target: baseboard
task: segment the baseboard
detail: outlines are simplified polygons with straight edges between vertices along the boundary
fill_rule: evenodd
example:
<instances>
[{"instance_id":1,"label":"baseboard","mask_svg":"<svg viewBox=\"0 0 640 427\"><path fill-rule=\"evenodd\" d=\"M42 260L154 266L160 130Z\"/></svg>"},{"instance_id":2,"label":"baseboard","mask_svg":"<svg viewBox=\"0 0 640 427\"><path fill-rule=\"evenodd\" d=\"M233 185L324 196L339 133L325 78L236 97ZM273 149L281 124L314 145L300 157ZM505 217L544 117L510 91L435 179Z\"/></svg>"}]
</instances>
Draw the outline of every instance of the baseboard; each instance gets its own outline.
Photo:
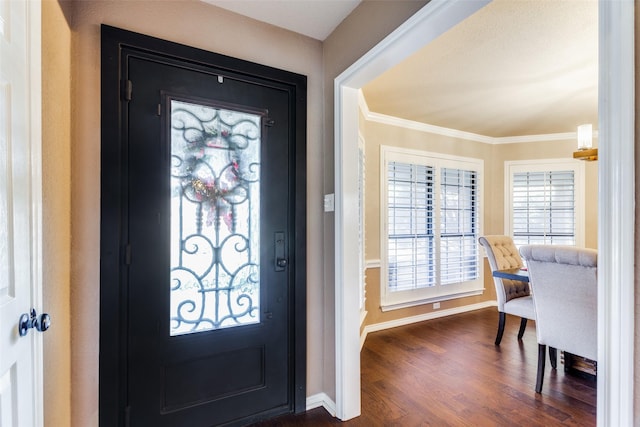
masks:
<instances>
[{"instance_id":1,"label":"baseboard","mask_svg":"<svg viewBox=\"0 0 640 427\"><path fill-rule=\"evenodd\" d=\"M435 311L419 315L398 319L391 321L378 323L365 326L360 338L360 348L362 349L368 333L403 326L410 324L443 317L477 310L489 307L497 307L497 301L486 301L484 302L448 309Z\"/></svg>"},{"instance_id":2,"label":"baseboard","mask_svg":"<svg viewBox=\"0 0 640 427\"><path fill-rule=\"evenodd\" d=\"M336 405L334 401L325 393L319 393L314 395L307 397L306 402L306 410L308 411L319 407L323 407L331 416L336 417Z\"/></svg>"}]
</instances>

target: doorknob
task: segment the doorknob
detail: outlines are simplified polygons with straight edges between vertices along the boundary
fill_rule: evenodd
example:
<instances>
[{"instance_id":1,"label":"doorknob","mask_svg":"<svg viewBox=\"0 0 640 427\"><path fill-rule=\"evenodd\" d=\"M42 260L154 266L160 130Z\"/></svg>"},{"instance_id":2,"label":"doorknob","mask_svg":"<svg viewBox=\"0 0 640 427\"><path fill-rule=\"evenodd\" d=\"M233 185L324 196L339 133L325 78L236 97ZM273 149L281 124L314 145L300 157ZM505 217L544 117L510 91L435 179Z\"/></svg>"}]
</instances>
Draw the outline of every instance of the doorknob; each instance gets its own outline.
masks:
<instances>
[{"instance_id":1,"label":"doorknob","mask_svg":"<svg viewBox=\"0 0 640 427\"><path fill-rule=\"evenodd\" d=\"M35 309L32 309L30 313L23 313L20 317L18 327L20 337L21 336L26 336L29 329L34 328L40 332L44 332L50 328L51 322L49 314L43 313L39 318Z\"/></svg>"}]
</instances>

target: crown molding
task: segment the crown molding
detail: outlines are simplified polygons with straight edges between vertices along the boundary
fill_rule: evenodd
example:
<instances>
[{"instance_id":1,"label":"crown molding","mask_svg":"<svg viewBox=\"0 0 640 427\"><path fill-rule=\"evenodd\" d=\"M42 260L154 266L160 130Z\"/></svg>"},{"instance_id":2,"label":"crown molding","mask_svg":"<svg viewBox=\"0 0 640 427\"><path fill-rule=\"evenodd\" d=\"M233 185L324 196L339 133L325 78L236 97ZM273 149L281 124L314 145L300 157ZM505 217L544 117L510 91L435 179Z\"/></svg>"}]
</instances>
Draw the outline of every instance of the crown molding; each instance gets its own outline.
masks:
<instances>
[{"instance_id":1,"label":"crown molding","mask_svg":"<svg viewBox=\"0 0 640 427\"><path fill-rule=\"evenodd\" d=\"M576 140L577 136L577 132L572 132L518 136L494 137L467 132L459 130L437 126L378 113L370 111L361 89L359 90L358 97L358 103L361 111L366 120L369 121L403 128L428 133L471 141L494 145L502 144L521 143L553 141L564 140ZM593 135L594 139L598 137L598 132L594 130Z\"/></svg>"}]
</instances>

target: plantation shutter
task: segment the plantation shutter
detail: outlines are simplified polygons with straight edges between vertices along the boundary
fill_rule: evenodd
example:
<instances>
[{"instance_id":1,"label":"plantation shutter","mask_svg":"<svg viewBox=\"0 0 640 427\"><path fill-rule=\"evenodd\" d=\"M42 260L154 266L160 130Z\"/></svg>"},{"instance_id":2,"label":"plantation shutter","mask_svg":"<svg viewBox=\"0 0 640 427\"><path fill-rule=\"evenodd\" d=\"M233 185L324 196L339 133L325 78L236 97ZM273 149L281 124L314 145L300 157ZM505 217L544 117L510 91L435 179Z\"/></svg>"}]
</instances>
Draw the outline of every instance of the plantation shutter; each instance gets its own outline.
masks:
<instances>
[{"instance_id":1,"label":"plantation shutter","mask_svg":"<svg viewBox=\"0 0 640 427\"><path fill-rule=\"evenodd\" d=\"M517 172L513 174L513 237L516 245L535 244L546 244L575 245L575 232L576 224L574 171Z\"/></svg>"},{"instance_id":2,"label":"plantation shutter","mask_svg":"<svg viewBox=\"0 0 640 427\"><path fill-rule=\"evenodd\" d=\"M443 168L441 172L440 245L440 283L443 285L473 280L478 277L478 269L477 200L477 173L473 171L447 168Z\"/></svg>"},{"instance_id":3,"label":"plantation shutter","mask_svg":"<svg viewBox=\"0 0 640 427\"><path fill-rule=\"evenodd\" d=\"M434 179L434 168L430 166L390 162L388 162L388 246L388 286L390 291L399 291L435 286L434 251L433 209L434 197L433 193Z\"/></svg>"}]
</instances>

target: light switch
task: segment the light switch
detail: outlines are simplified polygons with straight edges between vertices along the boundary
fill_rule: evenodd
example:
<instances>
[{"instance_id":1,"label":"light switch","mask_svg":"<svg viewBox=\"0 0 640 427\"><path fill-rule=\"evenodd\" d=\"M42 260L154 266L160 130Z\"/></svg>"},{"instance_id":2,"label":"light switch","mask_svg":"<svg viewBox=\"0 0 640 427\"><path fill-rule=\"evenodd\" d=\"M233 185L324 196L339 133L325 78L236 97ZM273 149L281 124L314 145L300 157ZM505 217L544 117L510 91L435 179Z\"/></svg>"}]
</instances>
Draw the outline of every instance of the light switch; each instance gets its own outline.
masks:
<instances>
[{"instance_id":1,"label":"light switch","mask_svg":"<svg viewBox=\"0 0 640 427\"><path fill-rule=\"evenodd\" d=\"M333 212L335 209L334 193L330 193L332 194L328 194L324 195L324 211L327 212Z\"/></svg>"}]
</instances>

